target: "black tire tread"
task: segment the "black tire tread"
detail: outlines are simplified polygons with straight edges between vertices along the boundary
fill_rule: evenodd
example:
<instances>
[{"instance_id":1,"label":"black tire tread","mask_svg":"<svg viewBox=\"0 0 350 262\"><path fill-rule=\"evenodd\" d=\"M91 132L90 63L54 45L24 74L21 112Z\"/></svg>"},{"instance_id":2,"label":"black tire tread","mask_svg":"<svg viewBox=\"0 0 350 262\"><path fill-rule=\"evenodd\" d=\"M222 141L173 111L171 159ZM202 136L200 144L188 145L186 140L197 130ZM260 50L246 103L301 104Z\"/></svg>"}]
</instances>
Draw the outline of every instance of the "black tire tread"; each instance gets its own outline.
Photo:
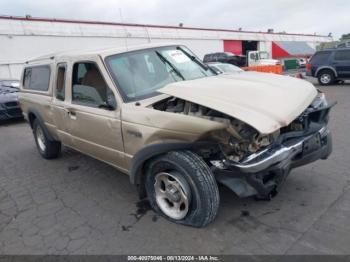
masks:
<instances>
[{"instance_id":1,"label":"black tire tread","mask_svg":"<svg viewBox=\"0 0 350 262\"><path fill-rule=\"evenodd\" d=\"M39 152L43 158L48 159L53 159L58 157L61 151L61 143L58 141L53 141L49 140L44 131L46 149L45 151L41 151L37 143L36 134L36 130L38 125L39 126L43 129L43 128L40 123L36 118L33 123L33 133L35 141L36 144Z\"/></svg>"},{"instance_id":2,"label":"black tire tread","mask_svg":"<svg viewBox=\"0 0 350 262\"><path fill-rule=\"evenodd\" d=\"M175 222L196 227L203 227L207 225L214 220L217 214L219 205L219 193L217 185L215 178L207 164L196 154L191 151L185 150L187 151L171 151L164 155L158 157L152 161L153 163L158 161L162 161L162 158L165 158L170 161L174 163L183 163L185 168L197 171L190 174L192 178L196 181L196 186L202 190L202 192L206 192L201 198L201 206L206 208L207 211L200 215L195 213L191 214L191 218L186 219L179 221L171 220ZM184 165L188 165L187 167Z\"/></svg>"},{"instance_id":3,"label":"black tire tread","mask_svg":"<svg viewBox=\"0 0 350 262\"><path fill-rule=\"evenodd\" d=\"M217 188L217 183L212 172L206 163L196 154L191 151L180 151L182 152L180 152L176 151L171 153L179 154L179 158L181 156L185 158L189 161L193 161L194 165L194 169L196 165L198 165L204 174L200 177L197 178L203 178L201 185L202 187L206 187L206 191L209 192L208 196L208 204L210 207L209 211L208 216L203 219L203 226L207 225L208 224L214 220L216 216L218 211L219 201L219 192Z\"/></svg>"},{"instance_id":4,"label":"black tire tread","mask_svg":"<svg viewBox=\"0 0 350 262\"><path fill-rule=\"evenodd\" d=\"M319 71L317 75L318 82L319 84L324 86L328 85L332 85L335 81L335 76L333 71L329 69L323 69ZM320 80L320 78L323 72L329 72L332 77L332 81L331 79L330 83L326 84L323 84Z\"/></svg>"}]
</instances>

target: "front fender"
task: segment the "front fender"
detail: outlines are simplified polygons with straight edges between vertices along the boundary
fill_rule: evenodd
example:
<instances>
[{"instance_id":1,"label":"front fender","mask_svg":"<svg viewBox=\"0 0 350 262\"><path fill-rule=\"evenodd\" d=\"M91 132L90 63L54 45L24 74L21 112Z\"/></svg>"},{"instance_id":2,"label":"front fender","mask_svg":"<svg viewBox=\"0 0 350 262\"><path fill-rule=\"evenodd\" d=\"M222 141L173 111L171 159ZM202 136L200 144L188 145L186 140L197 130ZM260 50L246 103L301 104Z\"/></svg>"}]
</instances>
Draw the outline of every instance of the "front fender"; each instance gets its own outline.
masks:
<instances>
[{"instance_id":1,"label":"front fender","mask_svg":"<svg viewBox=\"0 0 350 262\"><path fill-rule=\"evenodd\" d=\"M179 141L180 142L159 143L155 144L151 144L145 147L136 153L133 157L131 161L130 173L130 182L138 187L138 189L140 196L144 195L142 183L143 179L142 172L144 165L148 160L157 156L171 151L182 150L190 150L197 151L202 148L207 147L212 147L216 145L216 143L208 141L187 142Z\"/></svg>"}]
</instances>

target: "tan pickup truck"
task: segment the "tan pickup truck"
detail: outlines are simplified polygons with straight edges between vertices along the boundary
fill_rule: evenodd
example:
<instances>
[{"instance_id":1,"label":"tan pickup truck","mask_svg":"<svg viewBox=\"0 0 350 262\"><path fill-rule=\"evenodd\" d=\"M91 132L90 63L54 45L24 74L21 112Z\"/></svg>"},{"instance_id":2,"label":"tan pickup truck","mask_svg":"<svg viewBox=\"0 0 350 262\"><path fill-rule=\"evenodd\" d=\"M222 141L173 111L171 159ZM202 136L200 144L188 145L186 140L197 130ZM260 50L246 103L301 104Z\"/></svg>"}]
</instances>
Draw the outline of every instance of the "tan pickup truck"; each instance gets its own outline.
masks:
<instances>
[{"instance_id":1,"label":"tan pickup truck","mask_svg":"<svg viewBox=\"0 0 350 262\"><path fill-rule=\"evenodd\" d=\"M225 185L240 197L254 196L263 199L269 199L277 193L291 169L321 159L326 159L331 152L331 137L327 124L330 107L323 94L311 84L299 79L277 75L253 72L238 72L218 75L204 64L185 46L173 44L161 45L157 44L123 49L110 49L55 54L28 61L25 66L21 82L20 103L22 110L32 129L39 153L46 159L59 157L62 144L110 164L130 176L131 183L136 184L140 197L147 197L153 209L170 220L182 224L201 227L213 221L218 211L219 201L218 183Z\"/></svg>"}]
</instances>

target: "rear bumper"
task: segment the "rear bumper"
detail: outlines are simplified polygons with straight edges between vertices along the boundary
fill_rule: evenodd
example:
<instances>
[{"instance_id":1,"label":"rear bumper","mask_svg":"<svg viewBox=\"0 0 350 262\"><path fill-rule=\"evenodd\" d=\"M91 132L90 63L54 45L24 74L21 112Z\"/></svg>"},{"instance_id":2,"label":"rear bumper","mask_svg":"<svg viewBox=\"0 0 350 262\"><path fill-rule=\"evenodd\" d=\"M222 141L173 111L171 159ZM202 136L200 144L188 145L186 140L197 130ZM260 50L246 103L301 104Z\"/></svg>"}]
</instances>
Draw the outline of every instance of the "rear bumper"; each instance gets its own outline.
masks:
<instances>
[{"instance_id":1,"label":"rear bumper","mask_svg":"<svg viewBox=\"0 0 350 262\"><path fill-rule=\"evenodd\" d=\"M241 163L237 163L227 160L223 161L220 168L214 166L213 171L217 180L228 187L240 197L246 197L255 195L259 198L268 199L277 193L280 186L288 175L291 169L313 162L319 159L325 159L332 153L332 139L331 134L327 126L324 126L313 134L300 138L291 140L271 149L268 149L253 155Z\"/></svg>"}]
</instances>

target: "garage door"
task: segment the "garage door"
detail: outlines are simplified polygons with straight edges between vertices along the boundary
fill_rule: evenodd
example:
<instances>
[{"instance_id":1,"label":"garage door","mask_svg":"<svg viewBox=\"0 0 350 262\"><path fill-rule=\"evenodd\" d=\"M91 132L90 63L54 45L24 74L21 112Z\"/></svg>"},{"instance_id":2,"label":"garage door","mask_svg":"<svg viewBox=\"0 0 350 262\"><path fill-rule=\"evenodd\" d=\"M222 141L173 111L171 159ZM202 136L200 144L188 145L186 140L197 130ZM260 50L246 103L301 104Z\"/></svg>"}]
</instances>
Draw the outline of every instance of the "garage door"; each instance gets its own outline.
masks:
<instances>
[{"instance_id":1,"label":"garage door","mask_svg":"<svg viewBox=\"0 0 350 262\"><path fill-rule=\"evenodd\" d=\"M226 52L230 52L236 55L242 55L242 41L238 40L224 40L224 51Z\"/></svg>"}]
</instances>

